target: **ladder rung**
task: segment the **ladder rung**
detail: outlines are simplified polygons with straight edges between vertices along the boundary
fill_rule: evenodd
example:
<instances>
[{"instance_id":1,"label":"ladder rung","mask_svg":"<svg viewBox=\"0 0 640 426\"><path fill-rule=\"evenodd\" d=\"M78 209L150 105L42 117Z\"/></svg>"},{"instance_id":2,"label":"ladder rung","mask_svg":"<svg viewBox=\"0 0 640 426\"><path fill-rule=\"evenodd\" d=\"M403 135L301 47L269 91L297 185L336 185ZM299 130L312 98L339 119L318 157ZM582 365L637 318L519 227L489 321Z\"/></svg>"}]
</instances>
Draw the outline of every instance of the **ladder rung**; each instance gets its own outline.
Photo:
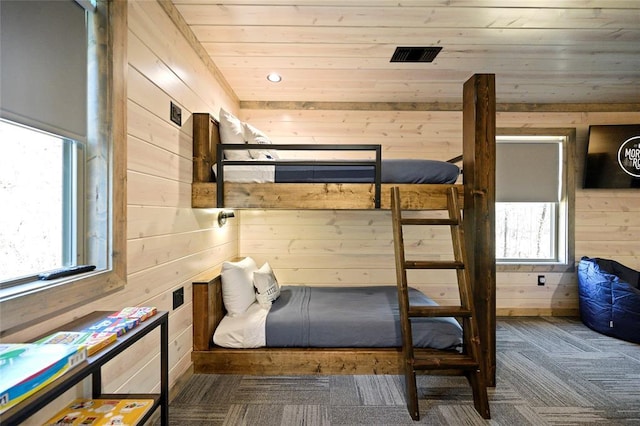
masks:
<instances>
[{"instance_id":1,"label":"ladder rung","mask_svg":"<svg viewBox=\"0 0 640 426\"><path fill-rule=\"evenodd\" d=\"M479 363L469 355L466 354L448 353L435 354L430 352L425 354L414 353L413 368L415 370L440 370L451 369L474 370L479 369Z\"/></svg>"},{"instance_id":2,"label":"ladder rung","mask_svg":"<svg viewBox=\"0 0 640 426\"><path fill-rule=\"evenodd\" d=\"M449 218L404 218L400 220L402 225L458 225L460 224L457 220Z\"/></svg>"},{"instance_id":3,"label":"ladder rung","mask_svg":"<svg viewBox=\"0 0 640 426\"><path fill-rule=\"evenodd\" d=\"M405 269L464 269L464 263L460 261L405 261L404 265Z\"/></svg>"},{"instance_id":4,"label":"ladder rung","mask_svg":"<svg viewBox=\"0 0 640 426\"><path fill-rule=\"evenodd\" d=\"M458 306L448 306L442 305L440 306L410 306L408 312L408 317L472 317L472 310Z\"/></svg>"}]
</instances>

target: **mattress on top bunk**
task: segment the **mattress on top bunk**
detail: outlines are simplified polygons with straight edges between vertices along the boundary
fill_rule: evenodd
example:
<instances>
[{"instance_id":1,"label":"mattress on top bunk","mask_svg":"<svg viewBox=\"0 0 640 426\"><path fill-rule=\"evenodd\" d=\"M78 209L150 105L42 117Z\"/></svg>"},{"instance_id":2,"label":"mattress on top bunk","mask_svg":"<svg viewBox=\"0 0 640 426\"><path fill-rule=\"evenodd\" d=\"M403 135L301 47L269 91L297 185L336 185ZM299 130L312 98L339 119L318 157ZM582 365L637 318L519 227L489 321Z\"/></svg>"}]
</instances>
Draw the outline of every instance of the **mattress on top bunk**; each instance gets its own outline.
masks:
<instances>
[{"instance_id":1,"label":"mattress on top bunk","mask_svg":"<svg viewBox=\"0 0 640 426\"><path fill-rule=\"evenodd\" d=\"M227 165L224 169L225 181L245 183L264 183L268 182L283 183L373 183L375 179L375 168L371 165L290 165L283 162L282 164L270 165ZM381 183L450 184L455 183L461 171L457 165L443 161L418 159L390 159L381 161Z\"/></svg>"},{"instance_id":2,"label":"mattress on top bunk","mask_svg":"<svg viewBox=\"0 0 640 426\"><path fill-rule=\"evenodd\" d=\"M233 317L225 316L216 330L213 339L215 345L234 348L269 347L317 347L321 348L358 347L402 347L396 286L338 287L283 286L279 297L268 311L254 303L243 315ZM414 346L438 349L457 349L462 343L462 328L454 318L420 318L412 320ZM437 305L434 301L416 289L408 288L411 305Z\"/></svg>"}]
</instances>

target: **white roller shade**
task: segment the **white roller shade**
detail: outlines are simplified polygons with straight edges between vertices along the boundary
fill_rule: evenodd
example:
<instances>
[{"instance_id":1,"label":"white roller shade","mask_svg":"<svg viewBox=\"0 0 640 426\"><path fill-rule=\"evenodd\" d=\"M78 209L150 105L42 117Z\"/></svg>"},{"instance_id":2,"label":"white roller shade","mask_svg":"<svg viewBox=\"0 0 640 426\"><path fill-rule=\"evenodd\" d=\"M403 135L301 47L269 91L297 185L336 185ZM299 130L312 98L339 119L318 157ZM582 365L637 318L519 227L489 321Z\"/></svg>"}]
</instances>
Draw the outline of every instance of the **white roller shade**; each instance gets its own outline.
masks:
<instances>
[{"instance_id":1,"label":"white roller shade","mask_svg":"<svg viewBox=\"0 0 640 426\"><path fill-rule=\"evenodd\" d=\"M0 6L0 111L4 118L77 140L86 139L87 81L87 34L85 9L72 0L44 1L9 1L1 0Z\"/></svg>"},{"instance_id":2,"label":"white roller shade","mask_svg":"<svg viewBox=\"0 0 640 426\"><path fill-rule=\"evenodd\" d=\"M496 201L501 202L558 202L560 194L560 172L561 144L557 142L498 142L496 146Z\"/></svg>"}]
</instances>

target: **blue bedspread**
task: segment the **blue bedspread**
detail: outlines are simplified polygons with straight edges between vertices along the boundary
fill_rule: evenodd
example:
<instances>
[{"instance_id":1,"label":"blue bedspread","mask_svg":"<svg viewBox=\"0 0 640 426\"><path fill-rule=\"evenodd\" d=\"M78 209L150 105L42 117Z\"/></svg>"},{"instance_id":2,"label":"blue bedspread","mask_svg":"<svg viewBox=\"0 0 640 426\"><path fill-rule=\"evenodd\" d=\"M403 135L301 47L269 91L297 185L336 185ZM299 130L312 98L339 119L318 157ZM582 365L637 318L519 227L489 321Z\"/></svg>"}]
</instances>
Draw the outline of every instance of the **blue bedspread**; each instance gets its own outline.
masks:
<instances>
[{"instance_id":1,"label":"blue bedspread","mask_svg":"<svg viewBox=\"0 0 640 426\"><path fill-rule=\"evenodd\" d=\"M398 302L396 286L344 287L325 287L283 286L280 297L274 302L266 320L266 347L402 347ZM413 328L414 346L446 349L458 347L462 342L462 330L458 322L453 318L421 318L412 320ZM411 305L436 305L427 296L415 289L409 288L410 301Z\"/></svg>"}]
</instances>

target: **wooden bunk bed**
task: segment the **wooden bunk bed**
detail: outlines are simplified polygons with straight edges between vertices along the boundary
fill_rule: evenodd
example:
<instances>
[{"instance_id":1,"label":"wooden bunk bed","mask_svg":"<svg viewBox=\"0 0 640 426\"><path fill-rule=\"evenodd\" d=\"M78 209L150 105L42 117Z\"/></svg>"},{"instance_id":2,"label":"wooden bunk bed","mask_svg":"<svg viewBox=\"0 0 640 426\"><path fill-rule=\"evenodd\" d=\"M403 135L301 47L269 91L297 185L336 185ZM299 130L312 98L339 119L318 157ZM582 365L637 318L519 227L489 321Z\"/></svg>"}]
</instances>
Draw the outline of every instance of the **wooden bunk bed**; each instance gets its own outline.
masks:
<instances>
[{"instance_id":1,"label":"wooden bunk bed","mask_svg":"<svg viewBox=\"0 0 640 426\"><path fill-rule=\"evenodd\" d=\"M495 77L491 74L476 74L465 83L463 89L463 158L464 184L456 186L462 197L464 216L464 232L469 264L468 268L471 279L484 360L485 383L495 387L495 239L494 235L495 207ZM225 314L222 300L220 272L216 271L198 277L193 283L193 359L195 373L279 375L320 374L403 374L401 348L376 349L358 348L341 349L313 348L283 348L229 349L214 346L212 340L214 330ZM194 162L192 200L192 207L321 209L363 209L376 208L376 189L374 184L355 184L225 183L222 197L218 198L216 185L213 181L211 166L215 163L216 145L220 143L218 130L215 120L207 114L194 114ZM446 209L446 194L452 185L432 184L381 184L379 208L390 209L390 187L398 186L402 194L402 210Z\"/></svg>"}]
</instances>

